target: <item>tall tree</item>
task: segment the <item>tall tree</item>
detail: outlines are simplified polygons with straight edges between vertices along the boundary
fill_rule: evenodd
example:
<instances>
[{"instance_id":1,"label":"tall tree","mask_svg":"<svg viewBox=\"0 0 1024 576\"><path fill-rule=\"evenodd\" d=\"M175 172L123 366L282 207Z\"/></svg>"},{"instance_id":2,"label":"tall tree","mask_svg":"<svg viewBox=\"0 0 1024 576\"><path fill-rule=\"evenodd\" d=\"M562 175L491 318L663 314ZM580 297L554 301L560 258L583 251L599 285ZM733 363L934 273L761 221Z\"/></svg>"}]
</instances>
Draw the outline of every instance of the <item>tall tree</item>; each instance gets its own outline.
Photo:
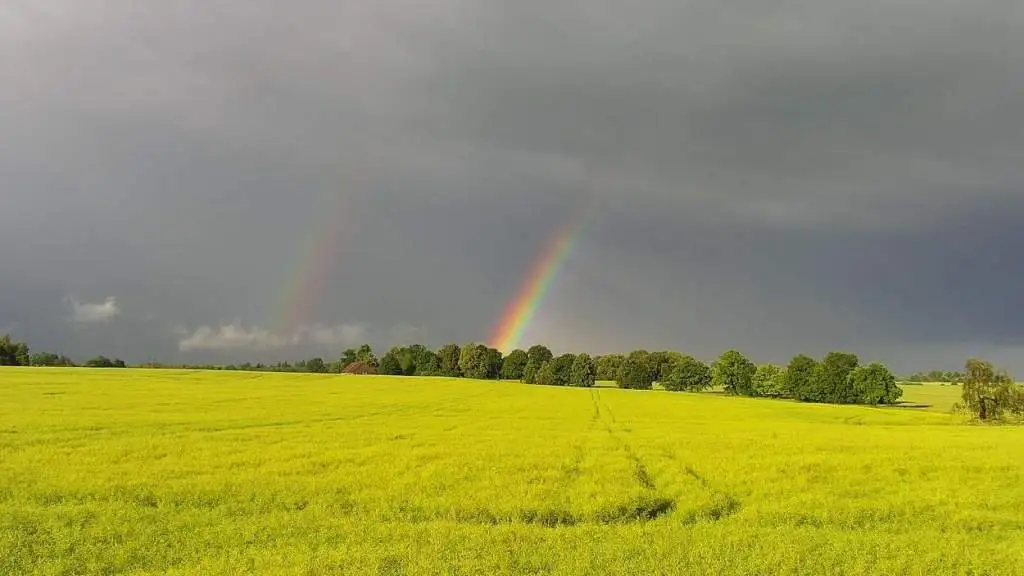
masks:
<instances>
[{"instance_id":1,"label":"tall tree","mask_svg":"<svg viewBox=\"0 0 1024 576\"><path fill-rule=\"evenodd\" d=\"M539 345L535 345L530 347L527 353L527 363L524 369L523 383L538 383L537 377L542 367L553 359L553 355L550 349L545 346Z\"/></svg>"},{"instance_id":2,"label":"tall tree","mask_svg":"<svg viewBox=\"0 0 1024 576\"><path fill-rule=\"evenodd\" d=\"M827 354L819 365L816 381L818 391L816 395L817 401L841 404L856 403L857 398L850 381L849 376L859 365L859 360L856 354L845 352L838 352L834 351Z\"/></svg>"},{"instance_id":3,"label":"tall tree","mask_svg":"<svg viewBox=\"0 0 1024 576\"><path fill-rule=\"evenodd\" d=\"M551 384L562 386L567 386L571 383L572 373L572 369L575 359L575 355L571 354L562 354L552 359L550 365L554 373L554 380Z\"/></svg>"},{"instance_id":4,"label":"tall tree","mask_svg":"<svg viewBox=\"0 0 1024 576\"><path fill-rule=\"evenodd\" d=\"M754 395L753 378L756 371L756 366L742 354L735 350L728 350L722 354L712 367L712 385L722 387L727 394L750 396Z\"/></svg>"},{"instance_id":5,"label":"tall tree","mask_svg":"<svg viewBox=\"0 0 1024 576\"><path fill-rule=\"evenodd\" d=\"M437 372L437 368L436 355L422 344L415 344L410 346L401 348L398 355L399 361L401 365L402 373L406 375L431 375Z\"/></svg>"},{"instance_id":6,"label":"tall tree","mask_svg":"<svg viewBox=\"0 0 1024 576\"><path fill-rule=\"evenodd\" d=\"M576 387L593 387L596 379L596 365L593 359L586 353L577 354L571 367L570 385Z\"/></svg>"},{"instance_id":7,"label":"tall tree","mask_svg":"<svg viewBox=\"0 0 1024 576\"><path fill-rule=\"evenodd\" d=\"M525 350L517 349L509 353L503 360L501 370L501 378L509 380L522 380L525 367L528 361L528 356Z\"/></svg>"},{"instance_id":8,"label":"tall tree","mask_svg":"<svg viewBox=\"0 0 1024 576\"><path fill-rule=\"evenodd\" d=\"M339 372L344 369L348 366L358 361L359 359L357 351L353 348L344 350L339 360Z\"/></svg>"},{"instance_id":9,"label":"tall tree","mask_svg":"<svg viewBox=\"0 0 1024 576\"><path fill-rule=\"evenodd\" d=\"M529 348L527 352L528 360L529 362L531 360L538 364L552 360L554 356L552 352L548 347L541 345L534 345Z\"/></svg>"},{"instance_id":10,"label":"tall tree","mask_svg":"<svg viewBox=\"0 0 1024 576\"><path fill-rule=\"evenodd\" d=\"M600 381L615 381L618 377L618 372L626 356L619 354L608 354L606 355L601 355L595 358L595 362L597 369L597 375L596 379Z\"/></svg>"},{"instance_id":11,"label":"tall tree","mask_svg":"<svg viewBox=\"0 0 1024 576\"><path fill-rule=\"evenodd\" d=\"M379 361L373 352L371 346L368 344L363 344L357 351L356 356L358 361L362 362L375 367L379 366Z\"/></svg>"},{"instance_id":12,"label":"tall tree","mask_svg":"<svg viewBox=\"0 0 1024 576\"><path fill-rule=\"evenodd\" d=\"M544 363L537 372L536 379L537 384L560 386L566 386L570 384L574 359L573 354L563 354L552 359Z\"/></svg>"},{"instance_id":13,"label":"tall tree","mask_svg":"<svg viewBox=\"0 0 1024 576\"><path fill-rule=\"evenodd\" d=\"M24 342L13 342L9 334L0 335L0 365L17 366L29 366L31 362L28 345Z\"/></svg>"},{"instance_id":14,"label":"tall tree","mask_svg":"<svg viewBox=\"0 0 1024 576\"><path fill-rule=\"evenodd\" d=\"M494 360L487 346L480 344L471 343L462 347L460 354L460 360L459 367L465 377L479 379L488 379L491 374L492 364Z\"/></svg>"},{"instance_id":15,"label":"tall tree","mask_svg":"<svg viewBox=\"0 0 1024 576\"><path fill-rule=\"evenodd\" d=\"M503 363L503 355L498 349L490 347L485 347L485 353L486 379L499 379L501 375L501 370Z\"/></svg>"},{"instance_id":16,"label":"tall tree","mask_svg":"<svg viewBox=\"0 0 1024 576\"><path fill-rule=\"evenodd\" d=\"M461 377L462 373L459 366L461 354L461 348L455 344L448 344L439 349L438 354L440 366L440 375L448 377Z\"/></svg>"},{"instance_id":17,"label":"tall tree","mask_svg":"<svg viewBox=\"0 0 1024 576\"><path fill-rule=\"evenodd\" d=\"M435 376L441 373L441 368L440 359L436 353L428 349L424 348L422 352L418 352L416 356L415 374L423 376Z\"/></svg>"},{"instance_id":18,"label":"tall tree","mask_svg":"<svg viewBox=\"0 0 1024 576\"><path fill-rule=\"evenodd\" d=\"M758 396L773 397L780 397L784 395L786 387L785 381L786 375L785 371L782 367L772 364L765 364L758 367L754 375L753 380L754 393Z\"/></svg>"},{"instance_id":19,"label":"tall tree","mask_svg":"<svg viewBox=\"0 0 1024 576\"><path fill-rule=\"evenodd\" d=\"M661 383L664 388L671 391L682 391L698 392L711 388L712 376L711 369L704 363L690 356L683 356L674 366L671 372L662 379Z\"/></svg>"},{"instance_id":20,"label":"tall tree","mask_svg":"<svg viewBox=\"0 0 1024 576\"><path fill-rule=\"evenodd\" d=\"M404 373L398 356L402 353L402 349L399 347L393 347L382 357L381 357L378 369L378 373L384 375L401 375Z\"/></svg>"},{"instance_id":21,"label":"tall tree","mask_svg":"<svg viewBox=\"0 0 1024 576\"><path fill-rule=\"evenodd\" d=\"M1004 371L996 371L988 361L972 358L966 362L962 394L962 401L965 408L975 417L983 421L999 420L1007 409L1016 405L1018 392L1012 378Z\"/></svg>"},{"instance_id":22,"label":"tall tree","mask_svg":"<svg viewBox=\"0 0 1024 576\"><path fill-rule=\"evenodd\" d=\"M818 371L818 363L812 358L802 353L793 358L788 366L784 380L786 395L801 401L813 401L816 394L816 379Z\"/></svg>"},{"instance_id":23,"label":"tall tree","mask_svg":"<svg viewBox=\"0 0 1024 576\"><path fill-rule=\"evenodd\" d=\"M546 361L539 364L532 360L528 360L528 361L524 368L522 382L528 384L534 384L538 383L538 376L540 372L550 361Z\"/></svg>"}]
</instances>

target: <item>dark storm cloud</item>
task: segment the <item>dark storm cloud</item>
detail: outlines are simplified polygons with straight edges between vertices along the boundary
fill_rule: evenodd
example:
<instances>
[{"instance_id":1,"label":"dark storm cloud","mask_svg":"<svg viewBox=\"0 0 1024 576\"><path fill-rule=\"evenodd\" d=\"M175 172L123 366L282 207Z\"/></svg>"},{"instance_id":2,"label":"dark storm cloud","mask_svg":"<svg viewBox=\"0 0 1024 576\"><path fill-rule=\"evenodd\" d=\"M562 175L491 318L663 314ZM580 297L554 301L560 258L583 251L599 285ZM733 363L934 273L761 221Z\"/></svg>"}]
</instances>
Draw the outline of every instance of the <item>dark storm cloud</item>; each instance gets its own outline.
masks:
<instances>
[{"instance_id":1,"label":"dark storm cloud","mask_svg":"<svg viewBox=\"0 0 1024 576\"><path fill-rule=\"evenodd\" d=\"M1024 335L1015 301L1024 277L1013 257L1024 245L1016 224L1024 214L1024 9L1016 2L787 2L779 3L657 2L636 6L605 2L404 1L349 4L311 1L283 5L268 2L84 3L10 3L0 11L0 195L0 323L46 346L86 354L110 351L132 359L266 357L330 351L356 332L380 345L416 336L432 343L485 339L537 253L582 202L597 202L598 211L527 336L562 349L682 348L707 356L733 344L765 360L783 360L795 351L848 347L908 368L916 361L960 363L941 355L989 350L1024 370L1013 354ZM302 328L283 322L302 277L319 216L345 229L316 262L325 277ZM72 322L75 303L97 305L104 322Z\"/></svg>"}]
</instances>

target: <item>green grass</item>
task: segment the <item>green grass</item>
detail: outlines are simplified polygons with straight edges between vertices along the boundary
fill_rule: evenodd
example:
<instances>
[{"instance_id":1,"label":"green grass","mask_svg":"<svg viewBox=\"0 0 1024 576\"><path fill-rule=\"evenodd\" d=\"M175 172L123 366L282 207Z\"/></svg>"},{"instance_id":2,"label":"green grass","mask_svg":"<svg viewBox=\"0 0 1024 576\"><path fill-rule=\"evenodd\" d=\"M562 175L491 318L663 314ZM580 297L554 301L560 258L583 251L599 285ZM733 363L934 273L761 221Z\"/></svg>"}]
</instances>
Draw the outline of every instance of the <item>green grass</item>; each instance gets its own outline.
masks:
<instances>
[{"instance_id":1,"label":"green grass","mask_svg":"<svg viewBox=\"0 0 1024 576\"><path fill-rule=\"evenodd\" d=\"M907 386L907 400L933 405L928 409L827 406L702 394L561 388L443 379L173 371L42 369L4 369L0 371L0 574L944 574L1024 574L1024 427L967 425L941 408L955 401L959 387Z\"/></svg>"}]
</instances>

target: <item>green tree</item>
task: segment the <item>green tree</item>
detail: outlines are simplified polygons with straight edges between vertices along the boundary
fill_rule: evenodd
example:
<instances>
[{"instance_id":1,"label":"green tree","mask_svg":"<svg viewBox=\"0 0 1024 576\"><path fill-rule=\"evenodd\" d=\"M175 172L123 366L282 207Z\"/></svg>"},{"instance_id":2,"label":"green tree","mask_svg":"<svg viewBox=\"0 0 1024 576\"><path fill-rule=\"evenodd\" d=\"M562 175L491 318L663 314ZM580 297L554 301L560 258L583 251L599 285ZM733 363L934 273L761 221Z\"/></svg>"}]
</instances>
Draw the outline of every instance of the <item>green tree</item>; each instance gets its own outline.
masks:
<instances>
[{"instance_id":1,"label":"green tree","mask_svg":"<svg viewBox=\"0 0 1024 576\"><path fill-rule=\"evenodd\" d=\"M416 369L415 374L422 376L435 376L441 374L441 365L439 356L434 352L426 349L423 354L419 356L416 362Z\"/></svg>"},{"instance_id":2,"label":"green tree","mask_svg":"<svg viewBox=\"0 0 1024 576\"><path fill-rule=\"evenodd\" d=\"M557 376L554 361L553 360L542 363L536 373L533 384L546 385L550 386L557 385Z\"/></svg>"},{"instance_id":3,"label":"green tree","mask_svg":"<svg viewBox=\"0 0 1024 576\"><path fill-rule=\"evenodd\" d=\"M415 344L410 346L400 348L398 352L398 357L402 373L409 376L416 375L434 375L438 370L438 363L435 354L423 345L419 344Z\"/></svg>"},{"instance_id":4,"label":"green tree","mask_svg":"<svg viewBox=\"0 0 1024 576\"><path fill-rule=\"evenodd\" d=\"M738 351L734 350L728 350L722 354L718 360L712 365L712 384L723 388L727 394L750 396L754 395L753 382L753 377L756 371L756 366Z\"/></svg>"},{"instance_id":5,"label":"green tree","mask_svg":"<svg viewBox=\"0 0 1024 576\"><path fill-rule=\"evenodd\" d=\"M551 361L555 374L555 385L564 386L570 385L572 381L572 370L575 360L575 355L567 353L557 356Z\"/></svg>"},{"instance_id":6,"label":"green tree","mask_svg":"<svg viewBox=\"0 0 1024 576\"><path fill-rule=\"evenodd\" d=\"M711 388L712 378L711 369L704 363L688 355L682 357L673 367L672 371L660 382L664 388L671 391L683 391L698 392Z\"/></svg>"},{"instance_id":7,"label":"green tree","mask_svg":"<svg viewBox=\"0 0 1024 576\"><path fill-rule=\"evenodd\" d=\"M653 383L653 371L648 361L649 354L643 351L638 351L631 354L625 358L619 368L616 379L619 387L626 389L638 389L651 390Z\"/></svg>"},{"instance_id":8,"label":"green tree","mask_svg":"<svg viewBox=\"0 0 1024 576\"><path fill-rule=\"evenodd\" d=\"M880 363L875 362L865 367L856 367L849 375L850 384L857 403L873 405L882 404L895 404L904 392L896 383L895 377L887 367Z\"/></svg>"},{"instance_id":9,"label":"green tree","mask_svg":"<svg viewBox=\"0 0 1024 576\"><path fill-rule=\"evenodd\" d=\"M342 355L339 360L339 373L343 370L348 366L358 361L359 360L357 351L353 348L350 348L343 351Z\"/></svg>"},{"instance_id":10,"label":"green tree","mask_svg":"<svg viewBox=\"0 0 1024 576\"><path fill-rule=\"evenodd\" d=\"M14 345L13 355L14 354L16 365L21 366L30 366L31 364L30 352L27 343L23 342L19 342Z\"/></svg>"},{"instance_id":11,"label":"green tree","mask_svg":"<svg viewBox=\"0 0 1024 576\"><path fill-rule=\"evenodd\" d=\"M322 358L318 357L314 357L306 362L306 371L313 373L327 373L327 367L324 362Z\"/></svg>"},{"instance_id":12,"label":"green tree","mask_svg":"<svg viewBox=\"0 0 1024 576\"><path fill-rule=\"evenodd\" d=\"M8 334L0 335L0 366L4 365L13 366L31 366L31 359L28 345L24 342L14 342Z\"/></svg>"},{"instance_id":13,"label":"green tree","mask_svg":"<svg viewBox=\"0 0 1024 576\"><path fill-rule=\"evenodd\" d=\"M754 375L753 380L754 391L756 396L777 397L785 396L786 384L785 379L787 374L782 367L772 364L765 364L758 367Z\"/></svg>"},{"instance_id":14,"label":"green tree","mask_svg":"<svg viewBox=\"0 0 1024 576\"><path fill-rule=\"evenodd\" d=\"M87 361L85 365L86 367L99 368L125 368L126 366L123 360L116 358L112 360L102 355L100 355Z\"/></svg>"},{"instance_id":15,"label":"green tree","mask_svg":"<svg viewBox=\"0 0 1024 576\"><path fill-rule=\"evenodd\" d=\"M410 376L416 374L416 353L412 347L400 346L395 346L388 350L390 351L394 350L399 370L399 375L406 375ZM381 364L384 360L382 356Z\"/></svg>"},{"instance_id":16,"label":"green tree","mask_svg":"<svg viewBox=\"0 0 1024 576\"><path fill-rule=\"evenodd\" d=\"M553 360L553 355L550 349L545 346L539 345L535 345L530 347L527 353L527 363L524 368L523 383L539 383L538 376L542 367L549 362Z\"/></svg>"},{"instance_id":17,"label":"green tree","mask_svg":"<svg viewBox=\"0 0 1024 576\"><path fill-rule=\"evenodd\" d=\"M455 344L448 344L439 349L438 353L440 368L440 375L448 377L461 377L462 373L460 368L461 348Z\"/></svg>"},{"instance_id":18,"label":"green tree","mask_svg":"<svg viewBox=\"0 0 1024 576\"><path fill-rule=\"evenodd\" d=\"M593 387L596 379L596 365L593 359L586 353L576 355L571 368L570 381L570 385L576 387Z\"/></svg>"},{"instance_id":19,"label":"green tree","mask_svg":"<svg viewBox=\"0 0 1024 576\"><path fill-rule=\"evenodd\" d=\"M538 365L553 359L553 353L548 347L541 345L534 345L529 348L527 352L528 361L533 361Z\"/></svg>"},{"instance_id":20,"label":"green tree","mask_svg":"<svg viewBox=\"0 0 1024 576\"><path fill-rule=\"evenodd\" d=\"M490 347L485 347L485 353L486 379L499 379L501 375L501 370L503 363L503 355L498 349Z\"/></svg>"},{"instance_id":21,"label":"green tree","mask_svg":"<svg viewBox=\"0 0 1024 576\"><path fill-rule=\"evenodd\" d=\"M963 405L971 415L983 421L998 420L1002 418L1007 410L1016 407L1020 392L1010 376L1004 371L996 371L989 362L973 358L966 361L962 393L962 399Z\"/></svg>"},{"instance_id":22,"label":"green tree","mask_svg":"<svg viewBox=\"0 0 1024 576\"><path fill-rule=\"evenodd\" d=\"M660 382L669 375L674 368L675 364L682 359L682 354L677 352L667 351L650 352L647 358L652 370L652 375L655 382Z\"/></svg>"},{"instance_id":23,"label":"green tree","mask_svg":"<svg viewBox=\"0 0 1024 576\"><path fill-rule=\"evenodd\" d=\"M356 356L357 360L371 366L378 367L379 365L379 360L374 354L370 345L368 344L363 344L357 351Z\"/></svg>"},{"instance_id":24,"label":"green tree","mask_svg":"<svg viewBox=\"0 0 1024 576\"><path fill-rule=\"evenodd\" d=\"M856 354L845 352L829 352L819 365L816 380L817 391L815 395L815 401L843 404L857 403L857 396L851 385L849 375L859 366L859 360Z\"/></svg>"},{"instance_id":25,"label":"green tree","mask_svg":"<svg viewBox=\"0 0 1024 576\"><path fill-rule=\"evenodd\" d=\"M516 349L509 353L503 360L501 368L501 378L509 380L522 380L525 367L528 361L528 356L526 351L520 349Z\"/></svg>"},{"instance_id":26,"label":"green tree","mask_svg":"<svg viewBox=\"0 0 1024 576\"><path fill-rule=\"evenodd\" d=\"M813 401L816 391L816 381L818 370L818 363L812 358L801 353L793 358L787 368L784 380L786 395L801 401Z\"/></svg>"},{"instance_id":27,"label":"green tree","mask_svg":"<svg viewBox=\"0 0 1024 576\"><path fill-rule=\"evenodd\" d=\"M56 354L48 352L38 352L31 355L31 366L52 367L61 365L59 356Z\"/></svg>"},{"instance_id":28,"label":"green tree","mask_svg":"<svg viewBox=\"0 0 1024 576\"><path fill-rule=\"evenodd\" d=\"M538 377L540 370L549 362L544 362L538 365L535 361L529 359L526 365L525 364L522 380L523 383L530 384L538 384Z\"/></svg>"},{"instance_id":29,"label":"green tree","mask_svg":"<svg viewBox=\"0 0 1024 576\"><path fill-rule=\"evenodd\" d=\"M378 373L384 375L403 375L404 373L399 357L402 352L401 347L392 347L380 360L378 369Z\"/></svg>"},{"instance_id":30,"label":"green tree","mask_svg":"<svg viewBox=\"0 0 1024 576\"><path fill-rule=\"evenodd\" d=\"M0 366L13 365L15 361L12 348L12 341L9 334L0 335Z\"/></svg>"},{"instance_id":31,"label":"green tree","mask_svg":"<svg viewBox=\"0 0 1024 576\"><path fill-rule=\"evenodd\" d=\"M462 373L466 378L483 379L487 379L489 374L488 357L488 347L482 344L469 343L461 348L459 367Z\"/></svg>"},{"instance_id":32,"label":"green tree","mask_svg":"<svg viewBox=\"0 0 1024 576\"><path fill-rule=\"evenodd\" d=\"M549 361L542 364L536 375L536 384L560 386L567 386L571 383L572 369L575 356L571 354L564 354L553 358Z\"/></svg>"},{"instance_id":33,"label":"green tree","mask_svg":"<svg viewBox=\"0 0 1024 576\"><path fill-rule=\"evenodd\" d=\"M601 355L595 358L595 362L597 369L597 374L596 379L600 381L613 381L617 380L619 370L626 357L620 354L609 354L607 355Z\"/></svg>"}]
</instances>

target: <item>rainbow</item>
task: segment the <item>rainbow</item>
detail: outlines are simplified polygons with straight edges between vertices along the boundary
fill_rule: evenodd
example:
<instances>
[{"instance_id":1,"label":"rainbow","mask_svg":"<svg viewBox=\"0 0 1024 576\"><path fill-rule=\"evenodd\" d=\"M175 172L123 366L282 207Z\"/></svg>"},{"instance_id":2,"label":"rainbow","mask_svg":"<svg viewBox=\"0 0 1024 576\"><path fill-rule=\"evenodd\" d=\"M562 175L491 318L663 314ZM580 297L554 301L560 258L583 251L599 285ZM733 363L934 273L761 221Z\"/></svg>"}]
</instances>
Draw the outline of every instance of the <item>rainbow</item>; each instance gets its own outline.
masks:
<instances>
[{"instance_id":1,"label":"rainbow","mask_svg":"<svg viewBox=\"0 0 1024 576\"><path fill-rule=\"evenodd\" d=\"M342 194L334 193L324 203L326 209L317 211L312 223L306 230L304 246L293 270L283 296L277 323L278 333L291 337L302 327L310 324L314 319L315 308L319 304L336 264L338 251L342 249L349 232L346 204Z\"/></svg>"},{"instance_id":2,"label":"rainbow","mask_svg":"<svg viewBox=\"0 0 1024 576\"><path fill-rule=\"evenodd\" d=\"M507 305L499 323L490 340L491 346L505 353L517 348L524 333L542 304L564 264L572 253L579 240L580 233L593 210L589 204L578 212L559 230L545 247L538 260L534 263L516 295Z\"/></svg>"}]
</instances>

